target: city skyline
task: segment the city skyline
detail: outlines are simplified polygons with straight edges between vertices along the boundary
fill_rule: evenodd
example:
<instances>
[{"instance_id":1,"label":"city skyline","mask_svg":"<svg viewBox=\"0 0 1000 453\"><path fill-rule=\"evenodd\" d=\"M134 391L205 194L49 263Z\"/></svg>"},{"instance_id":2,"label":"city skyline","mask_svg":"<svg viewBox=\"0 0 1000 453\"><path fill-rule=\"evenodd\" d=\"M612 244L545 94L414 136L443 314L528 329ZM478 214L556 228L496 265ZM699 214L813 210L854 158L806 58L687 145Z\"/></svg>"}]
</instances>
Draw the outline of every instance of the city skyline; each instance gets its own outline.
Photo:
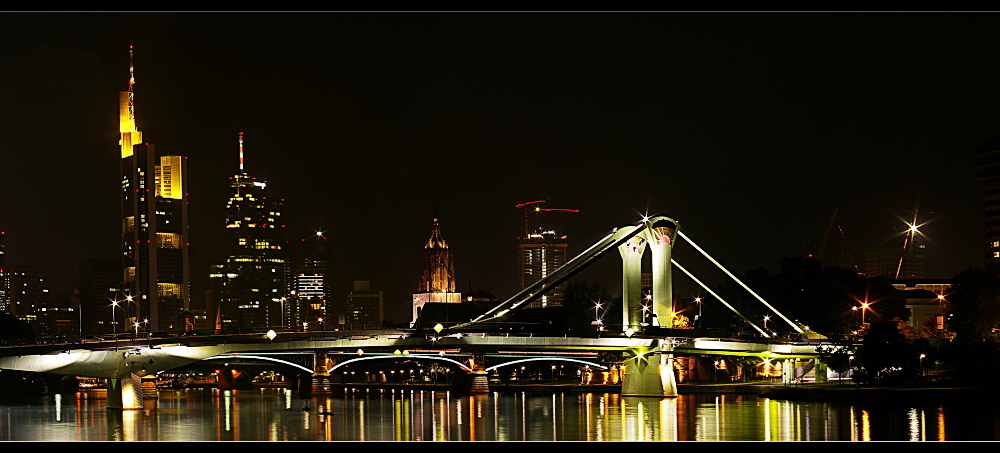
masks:
<instances>
[{"instance_id":1,"label":"city skyline","mask_svg":"<svg viewBox=\"0 0 1000 453\"><path fill-rule=\"evenodd\" d=\"M503 300L517 291L516 244L523 222L517 203L543 198L581 211L573 216L550 216L550 228L569 234L570 257L613 228L638 221L644 213L675 217L690 235L737 273L760 266L775 271L782 257L817 253L834 209L841 208L846 235L861 249L906 228L885 209L902 215L919 203L928 240L926 275L945 279L968 266L982 266L982 193L972 176L972 151L987 138L1000 134L1000 120L988 52L995 43L984 14L690 14L260 13L7 13L0 17L2 119L0 129L0 230L5 230L6 264L48 267L53 293L73 290L80 260L118 256L121 238L116 159L116 93L125 88L127 46L135 45L137 129L160 150L189 157L192 305L200 309L211 263L220 263L226 184L236 164L231 136L245 130L255 156L250 170L286 201L287 241L321 232L339 240L332 254L330 294L347 294L358 279L385 290L387 320L406 321L429 219L437 213L447 225L460 292L483 289ZM620 286L620 264L608 261L578 278ZM675 257L692 257L679 242Z\"/></svg>"}]
</instances>

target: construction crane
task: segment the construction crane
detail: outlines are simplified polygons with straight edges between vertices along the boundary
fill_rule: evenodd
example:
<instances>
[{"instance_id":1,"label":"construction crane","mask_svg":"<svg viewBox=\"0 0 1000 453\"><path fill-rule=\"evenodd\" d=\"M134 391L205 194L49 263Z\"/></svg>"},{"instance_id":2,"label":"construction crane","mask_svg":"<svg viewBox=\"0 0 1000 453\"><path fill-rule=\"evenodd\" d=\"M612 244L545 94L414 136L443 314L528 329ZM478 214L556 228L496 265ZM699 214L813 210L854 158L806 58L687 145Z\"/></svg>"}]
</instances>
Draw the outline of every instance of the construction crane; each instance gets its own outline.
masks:
<instances>
[{"instance_id":1,"label":"construction crane","mask_svg":"<svg viewBox=\"0 0 1000 453\"><path fill-rule=\"evenodd\" d=\"M515 205L516 208L520 208L532 205L537 205L530 211L539 212L562 211L565 212L580 212L580 210L563 208L542 208L540 204L549 202L549 200L542 199ZM525 237L527 238L530 233L529 228L528 213L529 209L524 209L525 215Z\"/></svg>"}]
</instances>

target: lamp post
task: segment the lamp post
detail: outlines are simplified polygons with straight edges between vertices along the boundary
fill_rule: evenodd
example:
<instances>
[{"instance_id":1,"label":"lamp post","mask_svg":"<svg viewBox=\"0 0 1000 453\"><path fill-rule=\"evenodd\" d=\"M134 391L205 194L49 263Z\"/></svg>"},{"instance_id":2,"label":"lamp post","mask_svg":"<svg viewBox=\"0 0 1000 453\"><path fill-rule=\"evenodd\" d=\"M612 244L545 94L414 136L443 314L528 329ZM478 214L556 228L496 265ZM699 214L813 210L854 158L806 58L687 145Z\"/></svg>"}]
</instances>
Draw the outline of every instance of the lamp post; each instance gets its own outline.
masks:
<instances>
[{"instance_id":1,"label":"lamp post","mask_svg":"<svg viewBox=\"0 0 1000 453\"><path fill-rule=\"evenodd\" d=\"M117 308L119 303L117 300L113 300L111 304L112 310L112 321L111 321L113 328L113 332L116 336L117 334L116 319L115 312L115 308Z\"/></svg>"},{"instance_id":2,"label":"lamp post","mask_svg":"<svg viewBox=\"0 0 1000 453\"><path fill-rule=\"evenodd\" d=\"M702 299L699 295L699 297L695 297L694 301L697 303L698 307L698 314L696 318L696 322L700 323L701 318L702 314Z\"/></svg>"}]
</instances>

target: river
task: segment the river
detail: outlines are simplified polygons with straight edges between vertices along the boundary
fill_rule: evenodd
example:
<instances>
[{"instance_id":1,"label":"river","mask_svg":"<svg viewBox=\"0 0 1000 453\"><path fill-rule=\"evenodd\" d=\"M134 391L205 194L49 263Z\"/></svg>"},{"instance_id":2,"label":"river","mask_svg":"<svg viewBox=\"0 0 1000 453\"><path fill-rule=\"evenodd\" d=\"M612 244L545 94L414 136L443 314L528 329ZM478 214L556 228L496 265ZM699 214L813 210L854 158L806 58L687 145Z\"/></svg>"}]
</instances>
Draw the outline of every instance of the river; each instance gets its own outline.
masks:
<instances>
[{"instance_id":1,"label":"river","mask_svg":"<svg viewBox=\"0 0 1000 453\"><path fill-rule=\"evenodd\" d=\"M825 402L782 401L749 395L715 394L688 394L673 398L624 397L611 393L503 394L460 396L444 391L414 390L345 390L332 397L298 398L288 389L233 390L191 389L183 390L161 390L158 400L146 400L144 410L122 411L106 410L104 400L87 392L64 395L48 395L0 405L0 441L270 441L644 441L875 441L1000 440L1000 409L989 403L912 405L879 403L868 407Z\"/></svg>"}]
</instances>

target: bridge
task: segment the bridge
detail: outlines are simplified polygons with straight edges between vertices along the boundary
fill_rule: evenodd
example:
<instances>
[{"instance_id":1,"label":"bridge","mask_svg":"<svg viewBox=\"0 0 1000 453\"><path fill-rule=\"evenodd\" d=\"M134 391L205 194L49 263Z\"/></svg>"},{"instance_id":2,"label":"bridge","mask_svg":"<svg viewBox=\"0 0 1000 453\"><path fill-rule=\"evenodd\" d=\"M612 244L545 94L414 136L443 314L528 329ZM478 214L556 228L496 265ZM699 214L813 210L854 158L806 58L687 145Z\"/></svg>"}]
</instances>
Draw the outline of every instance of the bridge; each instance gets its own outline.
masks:
<instances>
[{"instance_id":1,"label":"bridge","mask_svg":"<svg viewBox=\"0 0 1000 453\"><path fill-rule=\"evenodd\" d=\"M388 352L404 354L415 360L449 361L469 375L469 392L488 391L486 358L506 351L545 352L549 359L586 361L566 353L605 351L623 354L622 395L677 396L674 360L679 355L707 354L753 356L774 359L818 359L817 347L829 343L811 334L773 308L680 231L675 220L660 216L616 229L554 272L469 322L448 327L438 326L432 331L414 329L368 330L329 332L259 332L247 334L134 339L11 347L0 350L0 369L5 369L104 378L108 380L108 407L118 409L142 408L142 377L215 357L298 351L313 351L312 389L319 394L329 391L331 372L350 363L374 359ZM584 336L502 332L494 328L513 313L614 250L618 250L623 262L623 322L621 331ZM696 337L681 331L656 325L656 319L672 319L672 266L677 267L762 335L753 341ZM745 317L673 259L670 252L680 236L802 335L798 341L783 341ZM642 306L640 283L641 258L648 245L653 254L653 289L651 306ZM644 322L643 310L653 311L652 324ZM782 374L787 381L795 372L787 365Z\"/></svg>"}]
</instances>

